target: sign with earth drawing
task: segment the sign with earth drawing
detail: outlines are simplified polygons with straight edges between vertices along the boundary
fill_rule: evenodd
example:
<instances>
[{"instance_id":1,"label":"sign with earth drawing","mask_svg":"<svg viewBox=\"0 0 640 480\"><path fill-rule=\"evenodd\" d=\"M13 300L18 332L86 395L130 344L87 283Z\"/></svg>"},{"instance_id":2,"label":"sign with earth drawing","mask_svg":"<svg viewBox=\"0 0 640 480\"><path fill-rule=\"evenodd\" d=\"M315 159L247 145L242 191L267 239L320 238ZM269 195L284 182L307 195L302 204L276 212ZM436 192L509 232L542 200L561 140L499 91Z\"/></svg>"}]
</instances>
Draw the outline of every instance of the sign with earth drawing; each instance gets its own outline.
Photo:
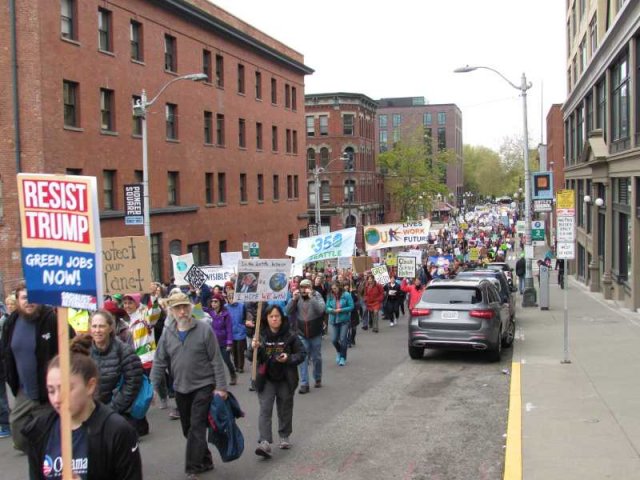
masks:
<instances>
[{"instance_id":1,"label":"sign with earth drawing","mask_svg":"<svg viewBox=\"0 0 640 480\"><path fill-rule=\"evenodd\" d=\"M238 276L236 282L234 299L240 302L283 301L287 299L289 274L291 271L292 259L253 259L249 260L241 260L238 264Z\"/></svg>"}]
</instances>

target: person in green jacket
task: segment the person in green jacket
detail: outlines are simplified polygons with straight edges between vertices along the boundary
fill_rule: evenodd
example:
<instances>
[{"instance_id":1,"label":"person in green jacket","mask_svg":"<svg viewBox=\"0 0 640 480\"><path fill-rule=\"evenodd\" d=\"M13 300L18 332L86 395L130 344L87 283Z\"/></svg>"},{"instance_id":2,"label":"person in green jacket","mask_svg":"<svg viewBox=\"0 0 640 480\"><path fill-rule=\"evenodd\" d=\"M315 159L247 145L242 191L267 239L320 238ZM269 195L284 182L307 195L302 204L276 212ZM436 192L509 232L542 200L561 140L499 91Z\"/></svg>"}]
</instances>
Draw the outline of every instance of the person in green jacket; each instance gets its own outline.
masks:
<instances>
[{"instance_id":1,"label":"person in green jacket","mask_svg":"<svg viewBox=\"0 0 640 480\"><path fill-rule=\"evenodd\" d=\"M340 366L345 366L348 347L348 335L351 318L351 313L354 308L354 304L351 294L345 291L342 285L338 282L334 282L331 286L331 291L327 299L326 306L326 310L329 315L329 324L331 327L331 340L337 352L336 359L336 363Z\"/></svg>"}]
</instances>

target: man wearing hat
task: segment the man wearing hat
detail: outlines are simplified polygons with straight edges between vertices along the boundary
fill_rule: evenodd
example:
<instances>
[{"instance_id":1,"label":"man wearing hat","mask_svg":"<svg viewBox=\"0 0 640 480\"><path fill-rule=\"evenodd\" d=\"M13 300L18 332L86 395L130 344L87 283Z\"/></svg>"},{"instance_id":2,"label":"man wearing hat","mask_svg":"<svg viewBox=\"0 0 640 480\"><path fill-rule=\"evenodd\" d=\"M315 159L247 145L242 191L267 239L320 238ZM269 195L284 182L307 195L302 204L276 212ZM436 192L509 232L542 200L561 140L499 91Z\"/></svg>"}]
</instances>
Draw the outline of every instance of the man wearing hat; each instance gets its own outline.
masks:
<instances>
[{"instance_id":1,"label":"man wearing hat","mask_svg":"<svg viewBox=\"0 0 640 480\"><path fill-rule=\"evenodd\" d=\"M175 292L166 299L173 322L165 326L163 334L159 341L151 374L152 385L159 385L162 381L165 369L169 368L174 381L175 399L179 412L183 434L187 440L185 470L188 478L196 479L195 475L213 469L213 460L207 445L206 432L209 407L213 393L227 399L227 384L222 357L215 334L208 324L197 320L192 314L192 306L187 295L181 292Z\"/></svg>"},{"instance_id":2,"label":"man wearing hat","mask_svg":"<svg viewBox=\"0 0 640 480\"><path fill-rule=\"evenodd\" d=\"M309 392L309 385L308 364L310 360L313 364L315 387L319 389L322 385L322 359L321 354L323 325L325 309L325 302L321 294L313 289L313 283L308 279L303 279L299 285L299 289L293 292L293 296L285 308L288 316L295 314L297 322L297 331L307 354L304 360L300 365L300 383L299 394L305 394Z\"/></svg>"}]
</instances>

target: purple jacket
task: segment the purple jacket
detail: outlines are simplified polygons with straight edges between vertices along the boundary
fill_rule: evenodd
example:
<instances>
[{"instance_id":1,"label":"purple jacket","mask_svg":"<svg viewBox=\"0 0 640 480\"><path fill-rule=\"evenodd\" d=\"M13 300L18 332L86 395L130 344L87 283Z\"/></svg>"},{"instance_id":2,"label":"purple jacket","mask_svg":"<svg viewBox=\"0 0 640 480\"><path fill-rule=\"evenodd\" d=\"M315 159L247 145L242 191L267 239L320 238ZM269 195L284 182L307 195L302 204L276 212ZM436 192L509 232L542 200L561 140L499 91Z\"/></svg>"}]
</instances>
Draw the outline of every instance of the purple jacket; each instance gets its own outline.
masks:
<instances>
[{"instance_id":1,"label":"purple jacket","mask_svg":"<svg viewBox=\"0 0 640 480\"><path fill-rule=\"evenodd\" d=\"M214 309L208 308L203 308L204 311L212 317L212 328L217 338L219 344L222 348L233 345L233 325L231 317L225 306L221 308L220 313L216 313Z\"/></svg>"}]
</instances>

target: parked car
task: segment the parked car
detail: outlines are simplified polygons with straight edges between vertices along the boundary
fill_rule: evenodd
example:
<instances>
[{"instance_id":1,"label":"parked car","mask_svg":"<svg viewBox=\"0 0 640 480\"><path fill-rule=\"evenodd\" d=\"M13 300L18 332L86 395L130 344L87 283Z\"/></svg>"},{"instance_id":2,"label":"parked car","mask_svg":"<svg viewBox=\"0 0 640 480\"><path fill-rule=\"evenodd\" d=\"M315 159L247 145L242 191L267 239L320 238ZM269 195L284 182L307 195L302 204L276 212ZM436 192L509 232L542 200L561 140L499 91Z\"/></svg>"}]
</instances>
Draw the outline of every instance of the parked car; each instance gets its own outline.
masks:
<instances>
[{"instance_id":1,"label":"parked car","mask_svg":"<svg viewBox=\"0 0 640 480\"><path fill-rule=\"evenodd\" d=\"M499 293L494 285L495 281L488 278L472 279L455 279L433 281L423 292L421 299L410 312L411 318L409 325L408 352L412 359L422 358L425 348L453 350L473 350L488 351L491 360L499 362L503 348L511 346L514 340L515 330L515 323L510 317L508 305L501 301Z\"/></svg>"},{"instance_id":2,"label":"parked car","mask_svg":"<svg viewBox=\"0 0 640 480\"><path fill-rule=\"evenodd\" d=\"M498 280L500 284L498 291L502 302L503 302L509 305L510 319L515 320L516 308L515 299L512 293L514 290L508 286L508 282L504 274L500 271L482 268L477 268L479 269L467 270L460 272L456 275L456 278L465 279L474 279L476 280L486 278L494 278Z\"/></svg>"},{"instance_id":3,"label":"parked car","mask_svg":"<svg viewBox=\"0 0 640 480\"><path fill-rule=\"evenodd\" d=\"M486 264L485 268L500 271L504 273L507 278L509 286L514 292L518 290L514 283L514 275L513 268L506 262L490 262L492 263Z\"/></svg>"}]
</instances>

